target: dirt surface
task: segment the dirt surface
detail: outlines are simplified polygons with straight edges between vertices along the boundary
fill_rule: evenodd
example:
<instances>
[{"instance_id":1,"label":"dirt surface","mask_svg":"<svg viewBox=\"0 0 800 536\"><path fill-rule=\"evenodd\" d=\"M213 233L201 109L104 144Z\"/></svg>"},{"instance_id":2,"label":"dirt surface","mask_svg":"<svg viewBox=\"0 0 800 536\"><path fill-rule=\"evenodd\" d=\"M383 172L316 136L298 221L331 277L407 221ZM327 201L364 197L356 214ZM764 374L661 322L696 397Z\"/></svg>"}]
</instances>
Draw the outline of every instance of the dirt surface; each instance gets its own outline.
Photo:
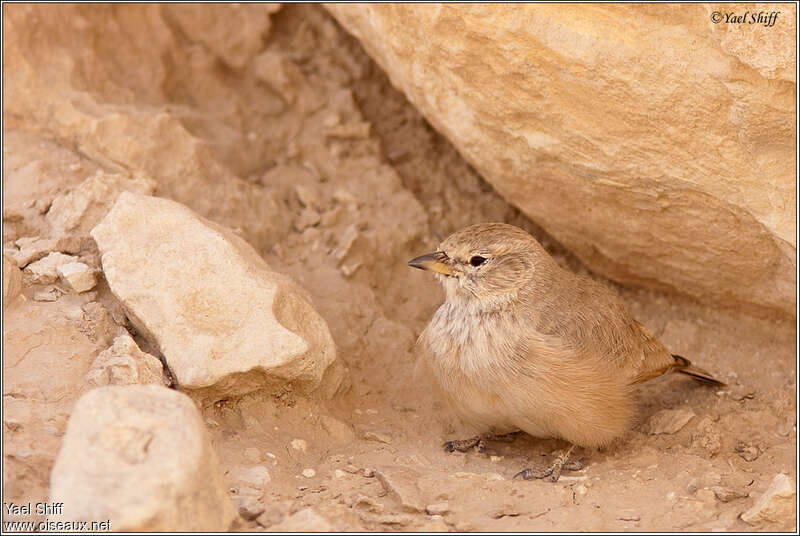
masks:
<instances>
[{"instance_id":1,"label":"dirt surface","mask_svg":"<svg viewBox=\"0 0 800 536\"><path fill-rule=\"evenodd\" d=\"M244 103L234 112L219 108L220 99L200 99L207 87L192 86L192 72L176 68L167 82L173 106L196 110L180 118L187 130L207 141L215 159L259 190L270 193L281 211L271 232L249 231L245 215L239 228L274 269L290 275L309 291L320 314L326 319L349 374L349 388L327 403L284 392L258 392L205 405L201 408L233 497L238 492L232 469L260 463L271 475L257 510L237 524L239 530L267 530L308 506L338 531L400 531L753 530L739 518L779 473L796 474L796 330L793 318L753 318L731 310L713 310L682 297L614 286L636 316L674 352L685 356L729 382L727 389L710 389L676 376L652 382L640 389L641 423L622 441L607 450L580 452L586 468L563 476L559 482L511 480L521 468L545 466L564 443L522 436L509 443L491 442L487 453L444 453L444 440L468 437L471 430L451 417L433 397L426 378L414 374L414 342L444 296L431 275L406 267L406 260L434 249L439 240L462 226L483 221L504 221L529 229L564 267L586 273L582 264L500 197L433 131L362 50L319 5L287 5L274 15L265 48L292 59L302 72L292 82L297 97L289 102L223 68L227 83ZM23 280L25 301L11 306L4 314L3 501L34 502L47 497L49 475L71 407L86 387L82 379L93 358L110 344L118 328L119 306L104 281L90 292L41 303L31 298L41 288ZM4 154L20 169L29 158L65 168L81 161L84 172L107 164L74 152L64 140L47 140L16 131L4 140ZM4 192L20 207L79 184L81 177L40 170L31 189L7 191L4 168ZM9 212L4 198L4 244L45 229L40 210ZM664 408L691 411L695 415L676 433L648 434L650 417ZM89 241L78 248L83 261L99 267L96 248ZM250 102L272 103L268 117L247 113ZM155 195L171 196L171 189L160 187Z\"/></svg>"}]
</instances>

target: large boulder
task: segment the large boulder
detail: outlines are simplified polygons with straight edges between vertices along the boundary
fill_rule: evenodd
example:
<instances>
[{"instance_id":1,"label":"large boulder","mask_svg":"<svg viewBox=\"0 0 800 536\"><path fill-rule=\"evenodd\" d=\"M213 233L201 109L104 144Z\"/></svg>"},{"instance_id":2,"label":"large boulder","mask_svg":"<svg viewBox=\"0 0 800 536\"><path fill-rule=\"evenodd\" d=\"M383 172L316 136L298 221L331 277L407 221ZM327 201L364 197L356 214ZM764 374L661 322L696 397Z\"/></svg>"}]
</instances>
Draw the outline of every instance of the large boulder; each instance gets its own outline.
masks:
<instances>
[{"instance_id":1,"label":"large boulder","mask_svg":"<svg viewBox=\"0 0 800 536\"><path fill-rule=\"evenodd\" d=\"M335 391L342 377L341 365L336 360L336 349L326 323L315 310L305 292L287 277L272 271L251 246L230 231L200 217L181 204L167 199L122 192L107 215L91 232L102 254L102 267L111 290L123 304L132 323L163 355L181 389L212 389L217 396L242 394L264 387L292 383L309 392L320 387L328 397Z\"/></svg>"},{"instance_id":2,"label":"large boulder","mask_svg":"<svg viewBox=\"0 0 800 536\"><path fill-rule=\"evenodd\" d=\"M781 8L775 24L716 22L715 10L744 14L746 7L725 9L712 5L558 5L334 5L325 6L347 30L354 34L407 97L495 188L598 272L622 282L675 290L717 303L794 314L796 253L795 126L795 10Z\"/></svg>"},{"instance_id":3,"label":"large boulder","mask_svg":"<svg viewBox=\"0 0 800 536\"><path fill-rule=\"evenodd\" d=\"M63 515L71 521L111 521L111 529L117 531L227 531L237 515L225 489L217 460L199 412L190 398L183 394L158 385L101 387L91 390L79 399L70 418L60 451L51 474L51 502L64 504Z\"/></svg>"}]
</instances>

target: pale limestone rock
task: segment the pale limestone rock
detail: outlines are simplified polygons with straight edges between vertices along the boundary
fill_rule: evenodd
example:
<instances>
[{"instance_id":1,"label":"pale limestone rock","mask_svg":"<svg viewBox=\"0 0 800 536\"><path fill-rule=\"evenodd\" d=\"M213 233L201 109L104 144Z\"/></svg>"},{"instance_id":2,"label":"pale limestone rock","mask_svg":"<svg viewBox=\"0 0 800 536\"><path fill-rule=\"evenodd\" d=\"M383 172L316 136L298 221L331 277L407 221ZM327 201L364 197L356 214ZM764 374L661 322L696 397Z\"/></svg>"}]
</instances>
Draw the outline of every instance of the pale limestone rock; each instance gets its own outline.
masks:
<instances>
[{"instance_id":1,"label":"pale limestone rock","mask_svg":"<svg viewBox=\"0 0 800 536\"><path fill-rule=\"evenodd\" d=\"M332 532L332 527L330 523L310 508L304 508L277 524L268 527L270 532Z\"/></svg>"},{"instance_id":2,"label":"pale limestone rock","mask_svg":"<svg viewBox=\"0 0 800 536\"><path fill-rule=\"evenodd\" d=\"M280 4L261 4L255 9L237 4L221 5L187 5L173 4L166 7L167 12L186 34L192 40L203 44L225 63L235 69L240 69L262 49L271 26L270 15L280 9Z\"/></svg>"},{"instance_id":3,"label":"pale limestone rock","mask_svg":"<svg viewBox=\"0 0 800 536\"><path fill-rule=\"evenodd\" d=\"M160 385L100 387L89 391L78 400L71 415L61 448L51 474L50 500L69 504L68 516L71 521L112 519L114 531L227 531L236 514L224 488L216 457L198 411L190 397Z\"/></svg>"},{"instance_id":4,"label":"pale limestone rock","mask_svg":"<svg viewBox=\"0 0 800 536\"><path fill-rule=\"evenodd\" d=\"M375 474L386 492L400 502L404 511L409 512L424 512L427 504L426 497L419 488L418 483L421 476L419 472L408 467L398 466L382 466L375 469Z\"/></svg>"},{"instance_id":5,"label":"pale limestone rock","mask_svg":"<svg viewBox=\"0 0 800 536\"><path fill-rule=\"evenodd\" d=\"M34 237L23 237L16 240L15 244L18 249L13 249L8 252L11 257L15 260L18 266L23 268L29 264L40 259L49 253L55 251L70 253L75 253L79 252L80 248L79 240L74 237L46 238Z\"/></svg>"},{"instance_id":6,"label":"pale limestone rock","mask_svg":"<svg viewBox=\"0 0 800 536\"><path fill-rule=\"evenodd\" d=\"M673 434L681 430L695 415L694 411L682 409L667 410L660 411L652 415L644 427L645 432L653 435L662 434Z\"/></svg>"},{"instance_id":7,"label":"pale limestone rock","mask_svg":"<svg viewBox=\"0 0 800 536\"><path fill-rule=\"evenodd\" d=\"M232 469L230 474L233 479L238 482L243 482L251 487L259 489L263 487L272 480L271 479L268 469L264 466L260 465L248 467L239 466Z\"/></svg>"},{"instance_id":8,"label":"pale limestone rock","mask_svg":"<svg viewBox=\"0 0 800 536\"><path fill-rule=\"evenodd\" d=\"M35 284L51 284L55 282L59 276L57 271L60 266L70 263L78 262L76 257L58 252L53 252L43 258L26 266L24 271L31 276L31 282Z\"/></svg>"},{"instance_id":9,"label":"pale limestone rock","mask_svg":"<svg viewBox=\"0 0 800 536\"><path fill-rule=\"evenodd\" d=\"M794 78L796 10L785 9L774 27L760 31L747 24L711 24L711 5L504 5L500 4L372 5L329 4L325 6L360 42L416 107L500 193L581 258L592 269L621 282L675 290L710 301L794 315L796 255L795 123L796 83Z\"/></svg>"},{"instance_id":10,"label":"pale limestone rock","mask_svg":"<svg viewBox=\"0 0 800 536\"><path fill-rule=\"evenodd\" d=\"M3 309L5 310L16 297L19 296L22 288L22 273L15 262L7 255L3 253Z\"/></svg>"},{"instance_id":11,"label":"pale limestone rock","mask_svg":"<svg viewBox=\"0 0 800 536\"><path fill-rule=\"evenodd\" d=\"M316 313L304 291L288 278L273 272L249 245L233 233L199 217L183 205L169 200L123 192L107 216L91 233L102 254L102 266L111 290L123 304L131 321L141 333L159 349L174 373L180 387L186 389L211 388L216 395L243 394L266 386L290 382L308 391L319 387L324 396L332 396L342 377L342 372L325 373L335 361L336 351L325 321Z\"/></svg>"},{"instance_id":12,"label":"pale limestone rock","mask_svg":"<svg viewBox=\"0 0 800 536\"><path fill-rule=\"evenodd\" d=\"M58 233L80 232L85 235L98 223L107 212L121 191L129 191L142 194L152 194L155 190L156 184L153 180L141 178L131 179L119 174L110 174L99 171L85 180L73 190L55 198L47 214L48 221Z\"/></svg>"},{"instance_id":13,"label":"pale limestone rock","mask_svg":"<svg viewBox=\"0 0 800 536\"><path fill-rule=\"evenodd\" d=\"M59 265L56 270L62 282L77 293L81 293L93 289L97 283L96 275L93 269L84 263L80 262L72 262Z\"/></svg>"},{"instance_id":14,"label":"pale limestone rock","mask_svg":"<svg viewBox=\"0 0 800 536\"><path fill-rule=\"evenodd\" d=\"M85 378L87 383L96 387L108 385L150 384L166 385L167 382L163 374L163 366L160 360L151 354L141 351L130 335L125 333L115 338L112 345L97 356Z\"/></svg>"},{"instance_id":15,"label":"pale limestone rock","mask_svg":"<svg viewBox=\"0 0 800 536\"><path fill-rule=\"evenodd\" d=\"M756 525L764 523L775 523L785 530L796 530L796 487L791 478L785 474L781 473L775 476L766 491L758 498L753 506L741 515L742 520L752 525Z\"/></svg>"}]
</instances>

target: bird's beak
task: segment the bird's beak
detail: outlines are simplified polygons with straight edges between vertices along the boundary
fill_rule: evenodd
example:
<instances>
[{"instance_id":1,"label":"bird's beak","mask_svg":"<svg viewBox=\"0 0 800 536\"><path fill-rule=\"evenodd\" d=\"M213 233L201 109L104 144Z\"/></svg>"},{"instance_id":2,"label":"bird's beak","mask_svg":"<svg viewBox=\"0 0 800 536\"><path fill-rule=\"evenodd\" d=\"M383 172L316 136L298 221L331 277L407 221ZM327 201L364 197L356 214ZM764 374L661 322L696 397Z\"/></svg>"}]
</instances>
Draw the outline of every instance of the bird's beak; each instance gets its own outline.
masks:
<instances>
[{"instance_id":1,"label":"bird's beak","mask_svg":"<svg viewBox=\"0 0 800 536\"><path fill-rule=\"evenodd\" d=\"M449 276L452 275L452 271L449 265L444 262L448 259L447 255L443 252L439 251L414 258L408 262L409 266L438 273Z\"/></svg>"}]
</instances>

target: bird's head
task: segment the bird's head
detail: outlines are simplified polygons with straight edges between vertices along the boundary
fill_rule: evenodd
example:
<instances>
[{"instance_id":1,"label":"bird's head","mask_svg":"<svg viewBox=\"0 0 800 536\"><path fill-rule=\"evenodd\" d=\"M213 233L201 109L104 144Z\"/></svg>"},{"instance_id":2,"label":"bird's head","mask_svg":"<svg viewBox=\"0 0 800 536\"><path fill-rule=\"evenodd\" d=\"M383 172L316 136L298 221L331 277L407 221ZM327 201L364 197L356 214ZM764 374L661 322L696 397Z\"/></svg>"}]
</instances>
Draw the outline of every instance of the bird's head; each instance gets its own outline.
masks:
<instances>
[{"instance_id":1,"label":"bird's head","mask_svg":"<svg viewBox=\"0 0 800 536\"><path fill-rule=\"evenodd\" d=\"M448 301L461 300L476 300L490 304L514 299L520 288L530 283L537 274L537 270L554 262L533 237L518 227L500 223L487 223L469 226L452 234L443 241L435 252L411 259L408 264L413 267L434 272L445 288Z\"/></svg>"}]
</instances>

